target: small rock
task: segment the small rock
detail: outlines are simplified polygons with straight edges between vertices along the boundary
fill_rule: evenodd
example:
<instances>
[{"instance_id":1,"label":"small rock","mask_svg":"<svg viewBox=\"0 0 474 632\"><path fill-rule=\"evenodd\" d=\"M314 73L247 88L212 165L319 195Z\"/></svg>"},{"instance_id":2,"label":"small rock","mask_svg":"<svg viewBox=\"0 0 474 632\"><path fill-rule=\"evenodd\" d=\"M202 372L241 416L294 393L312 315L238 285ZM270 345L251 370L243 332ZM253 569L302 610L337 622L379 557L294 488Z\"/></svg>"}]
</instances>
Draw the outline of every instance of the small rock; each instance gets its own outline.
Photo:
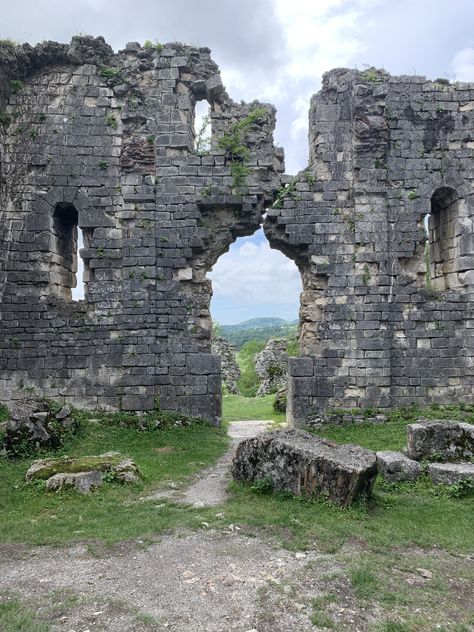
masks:
<instances>
[{"instance_id":1,"label":"small rock","mask_svg":"<svg viewBox=\"0 0 474 632\"><path fill-rule=\"evenodd\" d=\"M55 418L58 420L62 420L69 416L71 414L71 410L69 406L65 405L55 416Z\"/></svg>"},{"instance_id":2,"label":"small rock","mask_svg":"<svg viewBox=\"0 0 474 632\"><path fill-rule=\"evenodd\" d=\"M416 568L417 571L421 576L422 577L426 579L432 579L433 576L431 571L428 570L423 568Z\"/></svg>"},{"instance_id":3,"label":"small rock","mask_svg":"<svg viewBox=\"0 0 474 632\"><path fill-rule=\"evenodd\" d=\"M450 485L458 483L465 480L469 480L474 481L474 463L466 462L459 462L455 463L433 463L428 465L428 474L433 484L443 484Z\"/></svg>"},{"instance_id":4,"label":"small rock","mask_svg":"<svg viewBox=\"0 0 474 632\"><path fill-rule=\"evenodd\" d=\"M376 453L378 470L384 477L387 482L393 482L408 481L415 480L421 474L422 470L420 463L411 459L402 453L394 451L381 451Z\"/></svg>"}]
</instances>

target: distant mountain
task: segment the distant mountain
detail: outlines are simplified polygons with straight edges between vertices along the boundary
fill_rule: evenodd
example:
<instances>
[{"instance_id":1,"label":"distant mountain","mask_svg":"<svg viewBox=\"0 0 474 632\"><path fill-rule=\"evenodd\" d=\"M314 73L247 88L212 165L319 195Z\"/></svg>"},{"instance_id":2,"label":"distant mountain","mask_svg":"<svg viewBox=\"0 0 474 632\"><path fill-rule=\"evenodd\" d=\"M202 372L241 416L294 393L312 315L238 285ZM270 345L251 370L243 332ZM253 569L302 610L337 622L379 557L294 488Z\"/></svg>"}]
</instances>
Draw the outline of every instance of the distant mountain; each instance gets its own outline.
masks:
<instances>
[{"instance_id":1,"label":"distant mountain","mask_svg":"<svg viewBox=\"0 0 474 632\"><path fill-rule=\"evenodd\" d=\"M227 331L246 330L246 329L266 327L281 326L285 326L293 323L280 318L274 317L263 317L261 318L255 318L251 319L232 325L222 325L221 328Z\"/></svg>"},{"instance_id":2,"label":"distant mountain","mask_svg":"<svg viewBox=\"0 0 474 632\"><path fill-rule=\"evenodd\" d=\"M231 342L238 350L247 342L251 340L262 341L267 341L268 339L278 337L285 338L294 336L297 332L297 325L298 321L287 321L283 319L274 317L269 317L265 318L258 318L250 319L234 325L223 325L219 326L220 335Z\"/></svg>"}]
</instances>

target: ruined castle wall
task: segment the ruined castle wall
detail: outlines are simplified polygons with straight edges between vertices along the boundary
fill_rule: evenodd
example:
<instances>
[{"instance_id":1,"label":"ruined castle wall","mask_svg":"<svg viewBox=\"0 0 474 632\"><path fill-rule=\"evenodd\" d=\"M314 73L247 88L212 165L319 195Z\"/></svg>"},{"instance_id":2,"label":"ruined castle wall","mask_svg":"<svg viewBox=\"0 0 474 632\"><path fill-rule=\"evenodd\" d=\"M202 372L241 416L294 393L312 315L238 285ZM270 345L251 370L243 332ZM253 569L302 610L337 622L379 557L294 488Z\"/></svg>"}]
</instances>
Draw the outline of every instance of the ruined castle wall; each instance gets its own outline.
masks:
<instances>
[{"instance_id":1,"label":"ruined castle wall","mask_svg":"<svg viewBox=\"0 0 474 632\"><path fill-rule=\"evenodd\" d=\"M264 229L271 243L296 261L302 274L304 291L301 302L300 344L303 357L290 360L289 416L300 425L328 407L378 406L384 408L414 403L474 401L474 205L473 192L474 164L474 84L449 85L446 81L430 82L421 77L394 77L373 69L363 72L340 69L325 74L322 91L312 99L310 114L310 162L307 170L291 180L267 216Z\"/></svg>"},{"instance_id":2,"label":"ruined castle wall","mask_svg":"<svg viewBox=\"0 0 474 632\"><path fill-rule=\"evenodd\" d=\"M273 147L274 108L267 105L246 129L245 143L248 148L244 178L239 182L231 168L235 157L218 147L217 139L261 105L234 104L227 95L208 49L172 44L157 48L132 44L116 55L102 38L75 37L70 45L47 43L34 47L0 46L0 401L17 398L29 393L64 399L78 405L128 410L175 409L220 421L220 367L218 357L211 354L209 303L212 289L204 274L237 237L255 232L283 169L283 152ZM213 149L205 156L195 151L194 103L205 98L211 106ZM72 301L71 292L76 276L78 227L84 234L85 301Z\"/></svg>"}]
</instances>

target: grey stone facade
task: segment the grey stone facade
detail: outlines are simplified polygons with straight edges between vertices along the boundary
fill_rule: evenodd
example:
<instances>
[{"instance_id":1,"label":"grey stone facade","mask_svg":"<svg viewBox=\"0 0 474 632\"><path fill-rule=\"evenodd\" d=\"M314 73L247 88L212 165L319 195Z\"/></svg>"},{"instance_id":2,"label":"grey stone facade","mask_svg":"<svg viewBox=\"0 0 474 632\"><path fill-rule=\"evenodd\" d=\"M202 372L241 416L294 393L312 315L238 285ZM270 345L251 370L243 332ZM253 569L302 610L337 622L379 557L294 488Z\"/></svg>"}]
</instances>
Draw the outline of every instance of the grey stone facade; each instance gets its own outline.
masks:
<instances>
[{"instance_id":1,"label":"grey stone facade","mask_svg":"<svg viewBox=\"0 0 474 632\"><path fill-rule=\"evenodd\" d=\"M158 49L132 43L116 55L102 38L75 37L69 46L48 42L34 47L0 45L0 400L18 399L32 393L91 407L149 410L154 406L205 416L219 424L221 404L219 359L211 353L210 286L206 273L237 237L254 233L272 202L263 226L271 244L296 261L303 278L300 331L301 357L290 360L289 415L300 425L325 408L375 405L384 408L416 401L473 401L474 371L472 162L474 143L474 85L433 83L419 77L391 77L382 72L337 70L326 75L322 91L313 98L310 113L310 167L282 192L283 150L273 147L274 107L234 103L226 93L208 49L173 43ZM211 106L213 144L207 156L195 151L194 106L204 98ZM84 235L85 301L70 300L76 276L78 227ZM430 211L431 275L427 288L424 219ZM246 151L218 142L230 134Z\"/></svg>"},{"instance_id":2,"label":"grey stone facade","mask_svg":"<svg viewBox=\"0 0 474 632\"><path fill-rule=\"evenodd\" d=\"M472 182L474 177L474 84L431 82L416 76L393 77L373 69L364 72L338 69L324 75L322 91L312 98L310 113L310 161L308 169L289 183L264 221L265 232L272 246L280 249L297 263L303 278L300 318L301 358L289 358L289 416L301 426L325 409L336 407L376 406L384 408L416 403L474 402L474 203ZM428 214L429 238L425 227Z\"/></svg>"},{"instance_id":3,"label":"grey stone facade","mask_svg":"<svg viewBox=\"0 0 474 632\"><path fill-rule=\"evenodd\" d=\"M32 392L84 406L146 411L158 403L162 409L175 409L219 421L221 405L220 359L211 354L210 283L204 275L238 236L251 234L259 227L265 206L271 202L283 168L283 152L274 148L272 135L275 119L274 107L233 103L226 93L208 49L169 43L159 50L132 43L116 55L102 38L74 37L70 46L51 43L0 48L2 182L0 212L0 290L2 335L0 341L0 400L10 400ZM248 152L240 182L233 174L233 164L241 159L218 147L218 138L258 108L260 115L241 133ZM207 156L195 152L194 109L196 101L205 99L211 107L214 148ZM77 226L84 232L85 301L70 300L75 277Z\"/></svg>"}]
</instances>

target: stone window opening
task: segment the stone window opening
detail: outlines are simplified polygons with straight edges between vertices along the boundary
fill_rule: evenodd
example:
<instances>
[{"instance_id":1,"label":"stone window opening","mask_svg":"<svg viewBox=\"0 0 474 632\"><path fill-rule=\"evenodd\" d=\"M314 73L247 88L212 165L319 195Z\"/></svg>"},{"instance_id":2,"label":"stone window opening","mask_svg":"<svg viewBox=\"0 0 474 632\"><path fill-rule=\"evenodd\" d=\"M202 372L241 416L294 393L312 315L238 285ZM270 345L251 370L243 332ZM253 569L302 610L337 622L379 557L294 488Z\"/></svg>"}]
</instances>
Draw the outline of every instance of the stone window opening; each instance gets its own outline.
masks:
<instances>
[{"instance_id":1,"label":"stone window opening","mask_svg":"<svg viewBox=\"0 0 474 632\"><path fill-rule=\"evenodd\" d=\"M234 326L238 323L246 323L239 332L239 342L234 342L237 351L247 342L257 341L258 350L264 349L265 345L261 338L261 332L265 331L269 338L289 338L288 349L291 355L298 355L298 330L301 312L301 299L303 290L301 274L294 261L278 250L271 247L261 228L250 235L243 235L236 238L208 269L207 278L212 283L210 309L214 335L221 336L223 326Z\"/></svg>"},{"instance_id":2,"label":"stone window opening","mask_svg":"<svg viewBox=\"0 0 474 632\"><path fill-rule=\"evenodd\" d=\"M196 101L194 112L194 151L199 155L206 155L211 149L212 132L211 109L211 105L206 99Z\"/></svg>"},{"instance_id":3,"label":"stone window opening","mask_svg":"<svg viewBox=\"0 0 474 632\"><path fill-rule=\"evenodd\" d=\"M67 301L77 301L85 298L85 279L87 275L86 265L80 255L80 248L87 245L89 234L78 227L78 213L76 208L72 203L62 202L56 204L53 215L53 229L54 245L52 255L52 260L54 267L51 274L51 283L57 296Z\"/></svg>"},{"instance_id":4,"label":"stone window opening","mask_svg":"<svg viewBox=\"0 0 474 632\"><path fill-rule=\"evenodd\" d=\"M462 273L466 272L468 263L464 255L466 236L466 224L463 220L466 215L465 202L452 187L441 187L434 192L431 198L431 211L425 218L425 229L427 233L427 243L425 251L425 255L427 274L427 285L435 290L441 290L458 289L464 285Z\"/></svg>"}]
</instances>

